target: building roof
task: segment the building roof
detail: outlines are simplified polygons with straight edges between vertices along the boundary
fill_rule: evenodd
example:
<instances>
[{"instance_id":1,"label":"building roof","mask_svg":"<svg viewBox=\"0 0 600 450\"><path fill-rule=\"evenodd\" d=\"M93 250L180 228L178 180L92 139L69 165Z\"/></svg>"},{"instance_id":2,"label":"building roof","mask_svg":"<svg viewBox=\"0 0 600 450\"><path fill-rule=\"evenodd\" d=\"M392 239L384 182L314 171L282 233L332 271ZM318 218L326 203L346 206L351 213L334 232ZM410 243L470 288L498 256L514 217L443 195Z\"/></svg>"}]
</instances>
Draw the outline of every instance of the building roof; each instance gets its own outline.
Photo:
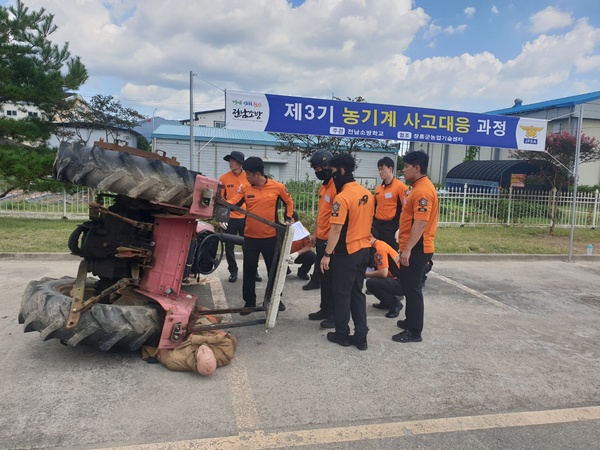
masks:
<instances>
[{"instance_id":1,"label":"building roof","mask_svg":"<svg viewBox=\"0 0 600 450\"><path fill-rule=\"evenodd\" d=\"M207 141L227 143L236 143L240 144L276 146L280 143L275 137L266 132L238 130L232 129L194 126L194 141ZM186 125L180 125L162 124L152 134L152 138L173 139L190 139L190 127Z\"/></svg>"},{"instance_id":2,"label":"building roof","mask_svg":"<svg viewBox=\"0 0 600 450\"><path fill-rule=\"evenodd\" d=\"M516 101L513 107L491 111L486 112L489 114L508 115L522 114L521 113L543 110L570 107L577 105L591 102L600 99L600 91L593 92L541 102L525 105Z\"/></svg>"},{"instance_id":3,"label":"building roof","mask_svg":"<svg viewBox=\"0 0 600 450\"><path fill-rule=\"evenodd\" d=\"M501 182L506 174L519 173L529 173L532 167L527 161L508 161L504 160L502 161L466 161L454 167L447 173L446 180L454 179L469 180L481 180Z\"/></svg>"},{"instance_id":4,"label":"building roof","mask_svg":"<svg viewBox=\"0 0 600 450\"><path fill-rule=\"evenodd\" d=\"M194 126L194 141L207 141L219 143L232 143L250 145L255 145L276 146L282 143L273 135L267 132L240 130L234 129ZM152 138L178 140L190 140L190 129L189 125L183 125L161 124L152 134ZM369 148L365 148L360 151L373 152L397 153L397 149Z\"/></svg>"}]
</instances>

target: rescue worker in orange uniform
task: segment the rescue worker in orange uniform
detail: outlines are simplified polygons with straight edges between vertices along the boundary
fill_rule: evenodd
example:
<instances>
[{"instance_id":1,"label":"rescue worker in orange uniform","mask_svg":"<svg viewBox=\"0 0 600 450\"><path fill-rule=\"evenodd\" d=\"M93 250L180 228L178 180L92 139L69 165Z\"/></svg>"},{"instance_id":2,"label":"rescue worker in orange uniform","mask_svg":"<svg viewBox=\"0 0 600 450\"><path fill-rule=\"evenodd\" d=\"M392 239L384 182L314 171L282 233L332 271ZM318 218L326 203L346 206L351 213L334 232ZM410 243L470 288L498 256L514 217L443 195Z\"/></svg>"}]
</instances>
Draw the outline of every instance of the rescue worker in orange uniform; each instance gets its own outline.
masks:
<instances>
[{"instance_id":1,"label":"rescue worker in orange uniform","mask_svg":"<svg viewBox=\"0 0 600 450\"><path fill-rule=\"evenodd\" d=\"M408 186L396 178L394 161L389 157L384 157L378 161L378 171L383 182L376 187L374 194L375 202L375 213L373 224L378 233L380 239L390 245L394 250L398 251L398 242L396 241L395 234L399 227L399 221L404 201L408 192Z\"/></svg>"},{"instance_id":2,"label":"rescue worker in orange uniform","mask_svg":"<svg viewBox=\"0 0 600 450\"><path fill-rule=\"evenodd\" d=\"M222 158L229 163L230 171L222 175L219 179L223 186L223 198L227 200L236 194L240 186L248 184L245 172L242 169L245 157L243 153L239 151L233 151ZM244 232L246 216L239 212L235 211L230 211L229 221L226 223L223 222L219 224L223 230L223 232L227 234L244 236ZM238 267L235 255L235 244L228 242L225 245L225 253L230 275L228 281L231 282L236 282L238 277ZM256 281L263 281L257 271Z\"/></svg>"},{"instance_id":3,"label":"rescue worker in orange uniform","mask_svg":"<svg viewBox=\"0 0 600 450\"><path fill-rule=\"evenodd\" d=\"M264 172L264 164L262 159L258 157L249 157L244 162L243 166L249 184L241 186L236 194L229 202L238 206L245 204L247 211L273 222L277 222L277 204L280 199L286 204L285 223L290 223L294 207L292 198L284 185L267 177ZM256 307L256 296L255 287L258 264L260 255L262 255L266 265L268 273L270 274L277 241L275 228L247 216L244 232L243 255L243 285L242 292L245 308ZM285 305L281 301L279 311L285 310ZM239 314L248 315L250 311L243 311Z\"/></svg>"},{"instance_id":4,"label":"rescue worker in orange uniform","mask_svg":"<svg viewBox=\"0 0 600 450\"><path fill-rule=\"evenodd\" d=\"M323 271L332 270L333 292L335 311L335 332L327 333L327 339L344 347L354 345L360 350L367 350L367 332L366 296L362 291L366 271L370 256L371 238L371 230L374 211L374 203L373 196L369 191L354 180L355 159L348 153L334 155L330 162L334 182L337 192L332 208L331 225L326 247L320 265ZM349 321L351 316L354 323L355 333L350 337Z\"/></svg>"},{"instance_id":5,"label":"rescue worker in orange uniform","mask_svg":"<svg viewBox=\"0 0 600 450\"><path fill-rule=\"evenodd\" d=\"M399 253L385 242L378 239L377 230L372 226L371 235L371 239L373 262L373 270L367 270L366 277L366 288L380 301L372 306L378 309L386 309L390 310L384 315L388 318L394 318L398 316L402 306L401 300L404 295L401 288L400 284L389 269L390 263L395 265L394 259Z\"/></svg>"},{"instance_id":6,"label":"rescue worker in orange uniform","mask_svg":"<svg viewBox=\"0 0 600 450\"><path fill-rule=\"evenodd\" d=\"M406 181L411 184L411 190L404 203L400 221L399 238L400 253L395 260L401 264L396 275L400 283L406 299L406 320L398 320L398 326L404 330L400 333L392 336L393 340L400 343L421 342L424 317L424 301L422 291L422 281L424 273L435 251L434 242L437 229L439 208L437 193L433 184L427 175L429 156L420 150L407 153L403 157L405 164L403 171Z\"/></svg>"},{"instance_id":7,"label":"rescue worker in orange uniform","mask_svg":"<svg viewBox=\"0 0 600 450\"><path fill-rule=\"evenodd\" d=\"M310 160L311 167L314 169L315 175L322 182L318 194L318 209L313 239L316 252L315 266L311 280L303 289L308 290L320 287L320 306L319 310L308 315L309 320L319 320L322 328L335 328L333 293L331 271L322 271L320 265L326 246L331 225L330 221L333 202L337 193L330 166L330 162L334 155L328 150L318 150L312 156Z\"/></svg>"}]
</instances>

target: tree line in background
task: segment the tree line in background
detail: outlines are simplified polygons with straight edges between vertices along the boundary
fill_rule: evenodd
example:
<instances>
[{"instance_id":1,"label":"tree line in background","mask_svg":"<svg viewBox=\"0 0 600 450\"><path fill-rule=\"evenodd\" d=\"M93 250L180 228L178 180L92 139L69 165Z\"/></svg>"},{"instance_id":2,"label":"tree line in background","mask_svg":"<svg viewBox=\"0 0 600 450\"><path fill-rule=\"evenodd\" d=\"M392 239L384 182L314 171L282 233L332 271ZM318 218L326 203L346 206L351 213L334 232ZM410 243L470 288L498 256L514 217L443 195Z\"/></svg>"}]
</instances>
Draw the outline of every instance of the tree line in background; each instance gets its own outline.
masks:
<instances>
[{"instance_id":1,"label":"tree line in background","mask_svg":"<svg viewBox=\"0 0 600 450\"><path fill-rule=\"evenodd\" d=\"M89 102L76 109L69 92L78 90L88 78L88 72L80 57L71 55L68 42L60 46L52 43L50 37L58 29L54 22L54 16L42 8L38 11L32 11L20 0L13 7L0 7L0 98L0 108L6 104L34 106L41 112L18 120L0 115L0 178L8 186L0 194L0 199L15 189L39 191L50 191L62 189L63 185L51 179L52 165L57 151L46 144L53 134L60 140L74 140L87 143L91 135L89 128L105 130L107 141L110 136L116 143L119 133L137 126L144 117L133 109L125 108L111 96L96 96Z\"/></svg>"},{"instance_id":2,"label":"tree line in background","mask_svg":"<svg viewBox=\"0 0 600 450\"><path fill-rule=\"evenodd\" d=\"M62 189L63 185L52 180L50 176L56 151L46 144L53 134L60 140L78 141L88 145L92 130L104 129L107 141L118 142L120 134L137 126L144 117L133 109L124 107L111 96L96 95L81 108L75 107L66 92L78 90L88 78L87 69L79 57L70 55L68 42L61 46L51 43L50 36L58 29L53 22L54 16L42 8L38 11L30 11L21 0L13 7L0 7L0 107L7 103L36 106L42 113L37 117L29 117L19 120L0 115L0 179L9 186L0 193L0 199L15 189L46 191ZM566 132L547 136L547 152L512 151L510 157L528 161L541 167L540 176L560 191L572 185L576 136ZM356 156L359 149L394 149L398 146L394 142L377 140L274 133L281 144L275 148L280 152L300 152L305 160L319 149L328 149L333 153L348 152ZM600 160L600 145L596 139L582 134L580 163L585 163ZM468 147L465 160L476 159L480 147ZM138 147L149 150L149 143L140 137ZM398 158L397 171L402 170L402 159ZM365 102L364 98L357 97L348 101Z\"/></svg>"}]
</instances>

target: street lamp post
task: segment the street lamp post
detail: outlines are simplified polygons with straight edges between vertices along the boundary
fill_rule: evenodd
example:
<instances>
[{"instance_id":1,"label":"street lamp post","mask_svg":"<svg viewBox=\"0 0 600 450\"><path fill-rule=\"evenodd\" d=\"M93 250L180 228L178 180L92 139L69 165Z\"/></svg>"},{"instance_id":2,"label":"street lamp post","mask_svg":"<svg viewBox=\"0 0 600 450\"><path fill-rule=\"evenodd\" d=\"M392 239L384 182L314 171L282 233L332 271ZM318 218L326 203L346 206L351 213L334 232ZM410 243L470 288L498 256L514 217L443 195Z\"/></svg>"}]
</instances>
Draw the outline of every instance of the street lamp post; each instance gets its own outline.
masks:
<instances>
[{"instance_id":1,"label":"street lamp post","mask_svg":"<svg viewBox=\"0 0 600 450\"><path fill-rule=\"evenodd\" d=\"M152 134L151 132L152 140L152 152L156 153L157 152L156 145L156 137L153 136L153 134L155 130L155 113L156 113L158 108L154 108L153 112L152 121Z\"/></svg>"},{"instance_id":2,"label":"street lamp post","mask_svg":"<svg viewBox=\"0 0 600 450\"><path fill-rule=\"evenodd\" d=\"M194 142L194 128L193 121L194 123L193 90L193 78L194 74L193 71L190 71L190 131L190 146L189 153L190 159L189 166L189 170L193 172L193 164Z\"/></svg>"},{"instance_id":3,"label":"street lamp post","mask_svg":"<svg viewBox=\"0 0 600 450\"><path fill-rule=\"evenodd\" d=\"M571 221L571 226L569 244L569 255L568 262L573 262L573 249L574 233L576 214L576 206L578 182L578 171L582 136L583 114L583 104L581 104L578 119L575 157L574 170L574 178L573 197Z\"/></svg>"},{"instance_id":4,"label":"street lamp post","mask_svg":"<svg viewBox=\"0 0 600 450\"><path fill-rule=\"evenodd\" d=\"M580 153L583 121L583 104L580 104L579 115L577 123L577 131L575 155L574 162L574 169L567 168L573 175L574 179L573 200L572 205L571 224L569 242L569 249L568 262L573 262L573 251L574 233L576 213L577 190L578 184L578 173ZM551 121L574 115L576 111L574 109L572 112L555 117L549 120ZM555 157L554 159L560 163Z\"/></svg>"}]
</instances>

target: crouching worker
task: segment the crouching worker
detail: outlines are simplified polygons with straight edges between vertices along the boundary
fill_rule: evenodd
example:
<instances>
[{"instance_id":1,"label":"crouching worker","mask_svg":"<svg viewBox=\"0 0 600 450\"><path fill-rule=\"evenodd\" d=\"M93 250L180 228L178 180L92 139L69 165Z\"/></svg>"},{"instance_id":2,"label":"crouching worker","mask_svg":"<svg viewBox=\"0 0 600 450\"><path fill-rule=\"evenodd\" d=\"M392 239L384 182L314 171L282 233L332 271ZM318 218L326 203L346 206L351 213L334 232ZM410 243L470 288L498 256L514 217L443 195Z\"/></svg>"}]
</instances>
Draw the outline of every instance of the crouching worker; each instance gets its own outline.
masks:
<instances>
[{"instance_id":1,"label":"crouching worker","mask_svg":"<svg viewBox=\"0 0 600 450\"><path fill-rule=\"evenodd\" d=\"M378 309L386 309L390 310L384 315L388 318L396 318L403 307L401 300L404 295L399 281L395 278L390 269L390 264L394 264L396 271L399 270L394 260L398 252L385 242L378 239L378 233L375 227L371 228L371 241L373 260L373 265L372 270L367 270L366 277L366 288L370 292L380 301L372 306Z\"/></svg>"},{"instance_id":2,"label":"crouching worker","mask_svg":"<svg viewBox=\"0 0 600 450\"><path fill-rule=\"evenodd\" d=\"M155 347L147 346L142 347L142 358L149 362L158 361L170 370L177 371L193 371L204 376L212 374L218 367L229 364L234 355L237 344L237 336L222 330L208 330L210 331L194 332L190 333L183 343L173 349L164 349L160 350ZM193 315L189 323L196 326L222 322L222 316L201 315L197 318Z\"/></svg>"},{"instance_id":3,"label":"crouching worker","mask_svg":"<svg viewBox=\"0 0 600 450\"><path fill-rule=\"evenodd\" d=\"M309 273L316 259L316 254L312 249L313 247L310 240L310 234L308 231L299 220L297 212L295 210L292 214L292 219L291 223L294 230L294 239L291 246L290 254L287 260L288 264L301 264L301 265L297 272L297 276L304 280L310 280ZM287 274L291 274L291 270L288 265Z\"/></svg>"}]
</instances>

